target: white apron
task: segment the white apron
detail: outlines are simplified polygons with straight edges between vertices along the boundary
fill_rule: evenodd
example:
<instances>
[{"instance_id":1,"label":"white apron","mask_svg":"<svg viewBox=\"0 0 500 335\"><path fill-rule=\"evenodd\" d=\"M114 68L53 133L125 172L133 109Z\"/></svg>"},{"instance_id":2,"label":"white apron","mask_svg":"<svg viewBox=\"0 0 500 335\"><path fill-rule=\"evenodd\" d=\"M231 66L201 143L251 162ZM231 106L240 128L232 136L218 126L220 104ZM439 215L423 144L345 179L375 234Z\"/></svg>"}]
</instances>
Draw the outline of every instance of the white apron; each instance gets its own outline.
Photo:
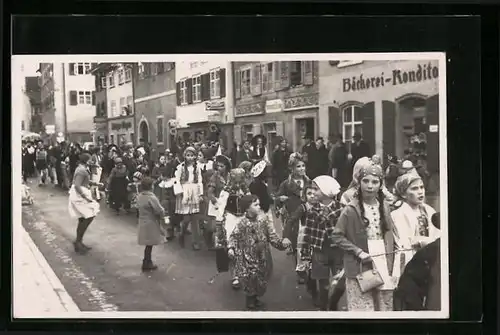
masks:
<instances>
[{"instance_id":1,"label":"white apron","mask_svg":"<svg viewBox=\"0 0 500 335\"><path fill-rule=\"evenodd\" d=\"M96 216L99 212L100 208L99 203L93 201L89 203L88 201L78 194L76 190L74 185L72 185L69 191L69 201L68 208L70 216L74 218L90 218ZM82 191L86 197L91 198L91 192L89 188L81 187Z\"/></svg>"}]
</instances>

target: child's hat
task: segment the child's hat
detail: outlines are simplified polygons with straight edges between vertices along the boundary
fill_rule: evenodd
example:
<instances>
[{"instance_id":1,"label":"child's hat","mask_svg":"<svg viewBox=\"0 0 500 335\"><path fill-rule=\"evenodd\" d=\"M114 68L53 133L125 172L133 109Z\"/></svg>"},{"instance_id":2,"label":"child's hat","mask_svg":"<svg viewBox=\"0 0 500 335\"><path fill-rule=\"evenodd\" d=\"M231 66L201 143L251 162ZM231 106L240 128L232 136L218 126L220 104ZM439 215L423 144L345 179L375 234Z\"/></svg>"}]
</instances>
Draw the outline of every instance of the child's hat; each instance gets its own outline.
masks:
<instances>
[{"instance_id":1,"label":"child's hat","mask_svg":"<svg viewBox=\"0 0 500 335\"><path fill-rule=\"evenodd\" d=\"M322 175L317 177L313 180L313 181L324 195L330 198L333 198L340 193L341 188L339 184L336 180L336 179L330 176L326 175Z\"/></svg>"}]
</instances>

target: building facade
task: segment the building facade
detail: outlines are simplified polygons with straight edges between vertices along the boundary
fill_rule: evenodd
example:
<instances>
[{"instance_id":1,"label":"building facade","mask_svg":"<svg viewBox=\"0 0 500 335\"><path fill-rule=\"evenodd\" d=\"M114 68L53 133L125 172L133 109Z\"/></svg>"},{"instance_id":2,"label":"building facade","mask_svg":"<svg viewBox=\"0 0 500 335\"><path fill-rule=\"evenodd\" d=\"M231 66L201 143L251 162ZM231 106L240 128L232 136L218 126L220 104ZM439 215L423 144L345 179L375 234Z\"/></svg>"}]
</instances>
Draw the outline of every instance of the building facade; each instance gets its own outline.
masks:
<instances>
[{"instance_id":1,"label":"building facade","mask_svg":"<svg viewBox=\"0 0 500 335\"><path fill-rule=\"evenodd\" d=\"M21 131L29 132L31 127L32 122L31 117L31 106L29 97L27 93L27 89L25 77L25 70L24 65L20 64L13 64L11 88L12 88L12 113L16 113L16 115L21 115L21 124L17 126L19 127L20 125Z\"/></svg>"},{"instance_id":2,"label":"building facade","mask_svg":"<svg viewBox=\"0 0 500 335\"><path fill-rule=\"evenodd\" d=\"M286 139L293 150L301 149L304 135L315 137L319 135L319 121L318 114L319 104L318 63L314 61L261 61L259 62L236 62L232 64L234 75L234 141L239 144L259 134L265 135L268 140L269 150L272 150L278 138L282 137Z\"/></svg>"},{"instance_id":3,"label":"building facade","mask_svg":"<svg viewBox=\"0 0 500 335\"><path fill-rule=\"evenodd\" d=\"M25 116L30 120L30 124L27 130L39 134L43 129L43 123L41 111L41 104L40 89L38 77L25 77L25 93L29 99L30 107L30 114Z\"/></svg>"},{"instance_id":4,"label":"building facade","mask_svg":"<svg viewBox=\"0 0 500 335\"><path fill-rule=\"evenodd\" d=\"M320 62L320 133L333 135L342 134L344 140L349 147L355 132L361 133L373 152L382 157L389 155L404 157L408 151L417 149L424 165L429 173L431 182L427 186L428 193L438 192L439 182L439 72L438 61L420 60L396 60L392 61L367 61L345 62L328 61Z\"/></svg>"},{"instance_id":5,"label":"building facade","mask_svg":"<svg viewBox=\"0 0 500 335\"><path fill-rule=\"evenodd\" d=\"M231 85L226 85L232 81L231 63L224 60L215 61L177 62L175 68L177 99L176 121L178 126L177 141L188 142L207 140L222 140L224 147L231 151L233 144L233 116L232 111L233 99Z\"/></svg>"},{"instance_id":6,"label":"building facade","mask_svg":"<svg viewBox=\"0 0 500 335\"><path fill-rule=\"evenodd\" d=\"M170 135L170 123L175 130L176 99L175 72L175 63L171 62L164 62L162 63L139 63L134 69L134 91L135 117L136 131L138 135L136 144L144 143L149 145L152 154L152 158L156 159L159 153L170 147L172 142L175 137Z\"/></svg>"},{"instance_id":7,"label":"building facade","mask_svg":"<svg viewBox=\"0 0 500 335\"><path fill-rule=\"evenodd\" d=\"M45 128L46 135L51 138L56 136L57 133L62 133L66 140L81 142L92 141L91 131L93 127L93 120L95 113L95 80L90 71L96 63L41 63L39 67L41 92L43 121ZM48 129L52 129L48 134Z\"/></svg>"},{"instance_id":8,"label":"building facade","mask_svg":"<svg viewBox=\"0 0 500 335\"><path fill-rule=\"evenodd\" d=\"M108 131L107 108L107 94L106 90L108 78L107 77L107 68L106 63L99 63L96 67L92 68L91 73L94 75L95 81L96 92L95 93L96 107L94 119L93 136L93 142L97 144L107 144L109 141Z\"/></svg>"},{"instance_id":9,"label":"building facade","mask_svg":"<svg viewBox=\"0 0 500 335\"><path fill-rule=\"evenodd\" d=\"M132 75L134 64L114 63L105 63L102 65L103 71L102 77L107 79L101 79L101 84L106 84L106 103L108 143L112 144L121 145L131 142L136 143L135 130L134 107L133 98L134 92Z\"/></svg>"}]
</instances>

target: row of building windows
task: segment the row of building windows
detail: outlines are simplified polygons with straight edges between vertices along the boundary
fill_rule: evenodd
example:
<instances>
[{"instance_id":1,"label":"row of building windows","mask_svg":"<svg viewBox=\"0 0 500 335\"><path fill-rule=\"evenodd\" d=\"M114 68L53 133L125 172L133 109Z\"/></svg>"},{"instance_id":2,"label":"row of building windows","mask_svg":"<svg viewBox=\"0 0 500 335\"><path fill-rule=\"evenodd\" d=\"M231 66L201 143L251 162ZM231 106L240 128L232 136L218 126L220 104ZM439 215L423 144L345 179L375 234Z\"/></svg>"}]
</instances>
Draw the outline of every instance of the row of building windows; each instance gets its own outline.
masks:
<instances>
[{"instance_id":1,"label":"row of building windows","mask_svg":"<svg viewBox=\"0 0 500 335\"><path fill-rule=\"evenodd\" d=\"M161 73L168 72L174 69L175 67L175 63L171 62L142 63L142 62L138 64L138 70L137 72L139 79L144 79L151 76L155 76Z\"/></svg>"},{"instance_id":2,"label":"row of building windows","mask_svg":"<svg viewBox=\"0 0 500 335\"><path fill-rule=\"evenodd\" d=\"M120 70L114 71L106 76L101 77L101 88L113 88L117 85L115 84L118 83L118 85L123 85L123 84L131 81L132 79L132 70L129 68L123 69L125 68L121 68Z\"/></svg>"},{"instance_id":3,"label":"row of building windows","mask_svg":"<svg viewBox=\"0 0 500 335\"><path fill-rule=\"evenodd\" d=\"M216 68L211 70L205 74L198 74L194 75L190 78L185 78L179 81L179 101L181 105L192 103L197 103L211 99L217 99L225 96L225 92L221 92L223 88L221 84L225 79L225 69Z\"/></svg>"},{"instance_id":4,"label":"row of building windows","mask_svg":"<svg viewBox=\"0 0 500 335\"><path fill-rule=\"evenodd\" d=\"M266 93L282 90L291 87L313 85L314 81L314 61L275 61L277 62L253 63L241 67L235 71L235 98L241 98L249 96L254 96Z\"/></svg>"}]
</instances>

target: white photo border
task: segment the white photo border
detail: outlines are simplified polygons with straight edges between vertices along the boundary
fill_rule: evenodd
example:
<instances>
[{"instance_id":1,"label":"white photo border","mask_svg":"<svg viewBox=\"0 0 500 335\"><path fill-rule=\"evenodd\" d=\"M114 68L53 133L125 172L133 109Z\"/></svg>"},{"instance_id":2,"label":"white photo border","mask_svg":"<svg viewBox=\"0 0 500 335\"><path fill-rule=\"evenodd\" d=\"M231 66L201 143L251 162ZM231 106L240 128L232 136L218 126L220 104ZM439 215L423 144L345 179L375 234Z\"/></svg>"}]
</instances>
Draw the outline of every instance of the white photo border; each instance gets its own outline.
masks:
<instances>
[{"instance_id":1,"label":"white photo border","mask_svg":"<svg viewBox=\"0 0 500 335\"><path fill-rule=\"evenodd\" d=\"M88 54L72 55L12 55L12 70L26 62L42 63L47 62L76 62L84 60L94 62L178 62L182 61L219 60L226 56L228 61L295 61L361 60L381 61L402 60L437 60L439 65L439 155L440 185L441 245L441 311L343 312L298 312L293 311L285 312L205 311L201 312L86 312L40 315L39 318L78 319L331 319L446 319L450 317L449 280L449 250L448 205L447 124L446 54L442 52L412 52L408 53L337 53L267 54L263 53L253 54L137 54L131 55L125 54L103 55ZM16 264L19 264L19 246L22 241L22 208L21 203L22 157L20 149L22 144L20 130L22 117L20 113L15 113L12 109L12 180L13 216L12 281L23 280L16 275ZM12 291L12 305L15 306L15 292ZM20 79L11 74L13 83Z\"/></svg>"}]
</instances>

